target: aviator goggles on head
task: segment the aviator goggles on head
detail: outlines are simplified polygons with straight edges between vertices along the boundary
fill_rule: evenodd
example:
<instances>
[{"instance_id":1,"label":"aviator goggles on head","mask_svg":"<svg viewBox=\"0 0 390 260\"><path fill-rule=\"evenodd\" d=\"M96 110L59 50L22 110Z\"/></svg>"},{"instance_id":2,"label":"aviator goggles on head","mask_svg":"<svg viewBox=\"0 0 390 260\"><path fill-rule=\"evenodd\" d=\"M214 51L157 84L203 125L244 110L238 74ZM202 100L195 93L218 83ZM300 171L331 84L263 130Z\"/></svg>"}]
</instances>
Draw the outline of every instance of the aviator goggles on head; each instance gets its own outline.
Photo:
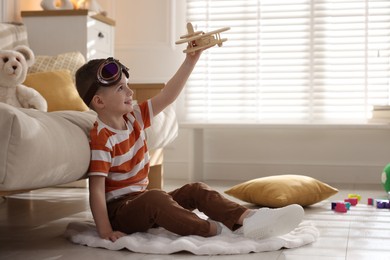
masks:
<instances>
[{"instance_id":1,"label":"aviator goggles on head","mask_svg":"<svg viewBox=\"0 0 390 260\"><path fill-rule=\"evenodd\" d=\"M99 65L97 72L96 79L91 85L86 93L83 98L84 101L88 106L99 87L99 86L108 87L117 84L122 78L122 72L125 74L126 78L129 78L128 68L112 57L109 57Z\"/></svg>"}]
</instances>

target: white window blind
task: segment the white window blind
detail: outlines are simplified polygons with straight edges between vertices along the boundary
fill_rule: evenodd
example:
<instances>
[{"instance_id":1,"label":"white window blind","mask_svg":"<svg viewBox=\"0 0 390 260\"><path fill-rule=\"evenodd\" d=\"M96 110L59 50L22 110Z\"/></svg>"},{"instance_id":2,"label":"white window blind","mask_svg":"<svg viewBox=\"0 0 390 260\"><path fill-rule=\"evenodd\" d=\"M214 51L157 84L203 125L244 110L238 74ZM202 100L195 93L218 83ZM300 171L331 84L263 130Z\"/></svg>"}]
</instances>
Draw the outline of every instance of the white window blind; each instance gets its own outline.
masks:
<instances>
[{"instance_id":1,"label":"white window blind","mask_svg":"<svg viewBox=\"0 0 390 260\"><path fill-rule=\"evenodd\" d=\"M196 30L209 31L228 26L232 28L221 35L229 39L222 48L214 47L204 52L185 89L184 102L184 121L205 123L222 121L235 122L245 121L258 123L277 122L318 123L353 122L365 122L374 104L389 104L390 85L389 80L390 64L390 1L368 0L187 0L187 13L188 21L192 22Z\"/></svg>"}]
</instances>

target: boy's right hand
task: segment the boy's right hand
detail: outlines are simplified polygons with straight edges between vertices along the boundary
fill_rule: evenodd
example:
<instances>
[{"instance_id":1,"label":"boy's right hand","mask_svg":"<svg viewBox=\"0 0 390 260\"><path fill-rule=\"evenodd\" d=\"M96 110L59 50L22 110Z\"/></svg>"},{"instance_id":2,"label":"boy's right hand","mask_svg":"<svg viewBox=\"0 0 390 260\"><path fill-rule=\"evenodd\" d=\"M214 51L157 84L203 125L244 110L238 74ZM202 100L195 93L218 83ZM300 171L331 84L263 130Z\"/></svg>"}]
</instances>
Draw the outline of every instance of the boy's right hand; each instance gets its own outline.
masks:
<instances>
[{"instance_id":1,"label":"boy's right hand","mask_svg":"<svg viewBox=\"0 0 390 260\"><path fill-rule=\"evenodd\" d=\"M124 236L126 236L126 234L122 232L118 231L113 231L107 234L103 234L100 236L104 239L109 240L113 242L114 242L118 239Z\"/></svg>"}]
</instances>

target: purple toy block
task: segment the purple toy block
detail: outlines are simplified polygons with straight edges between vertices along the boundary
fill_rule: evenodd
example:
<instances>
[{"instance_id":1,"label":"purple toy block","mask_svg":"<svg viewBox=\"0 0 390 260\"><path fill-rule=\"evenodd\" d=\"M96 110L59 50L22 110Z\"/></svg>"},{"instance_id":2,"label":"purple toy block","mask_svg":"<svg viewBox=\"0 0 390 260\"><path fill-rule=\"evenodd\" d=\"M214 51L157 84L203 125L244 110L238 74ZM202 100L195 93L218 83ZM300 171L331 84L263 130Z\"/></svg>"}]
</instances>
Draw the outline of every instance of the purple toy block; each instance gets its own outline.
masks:
<instances>
[{"instance_id":1,"label":"purple toy block","mask_svg":"<svg viewBox=\"0 0 390 260\"><path fill-rule=\"evenodd\" d=\"M376 205L378 209L381 209L390 208L390 205L389 200L376 200Z\"/></svg>"}]
</instances>

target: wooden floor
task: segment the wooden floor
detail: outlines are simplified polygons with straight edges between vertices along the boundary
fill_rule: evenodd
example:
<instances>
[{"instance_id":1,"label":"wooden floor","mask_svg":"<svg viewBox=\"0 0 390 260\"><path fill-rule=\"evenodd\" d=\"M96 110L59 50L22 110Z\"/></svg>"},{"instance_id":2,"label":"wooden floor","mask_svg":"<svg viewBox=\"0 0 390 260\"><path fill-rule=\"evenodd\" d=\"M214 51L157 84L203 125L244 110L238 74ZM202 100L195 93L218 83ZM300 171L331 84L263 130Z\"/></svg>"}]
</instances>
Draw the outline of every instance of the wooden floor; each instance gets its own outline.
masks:
<instances>
[{"instance_id":1,"label":"wooden floor","mask_svg":"<svg viewBox=\"0 0 390 260\"><path fill-rule=\"evenodd\" d=\"M0 259L8 259L12 260L21 259L81 259L85 260L110 259L233 259L246 260L250 259L299 260L314 259L325 260L337 260L390 259L390 211L386 209L379 209L366 205L367 197L380 198L386 198L386 194L380 185L342 185L332 184L341 191L328 200L305 209L305 220L311 221L320 231L321 235L315 243L299 248L282 250L271 252L242 255L220 256L197 256L187 253L183 253L171 255L147 255L133 253L125 250L119 251L111 251L72 244L63 237L64 230L69 222L91 218L88 202L88 189L76 188L49 188L8 197L0 201ZM349 193L359 193L362 197L362 202L345 214L335 213L330 210L330 201L346 198ZM222 192L235 183L206 182L213 187ZM171 190L182 185L183 181L167 180L165 184L165 190Z\"/></svg>"}]
</instances>

